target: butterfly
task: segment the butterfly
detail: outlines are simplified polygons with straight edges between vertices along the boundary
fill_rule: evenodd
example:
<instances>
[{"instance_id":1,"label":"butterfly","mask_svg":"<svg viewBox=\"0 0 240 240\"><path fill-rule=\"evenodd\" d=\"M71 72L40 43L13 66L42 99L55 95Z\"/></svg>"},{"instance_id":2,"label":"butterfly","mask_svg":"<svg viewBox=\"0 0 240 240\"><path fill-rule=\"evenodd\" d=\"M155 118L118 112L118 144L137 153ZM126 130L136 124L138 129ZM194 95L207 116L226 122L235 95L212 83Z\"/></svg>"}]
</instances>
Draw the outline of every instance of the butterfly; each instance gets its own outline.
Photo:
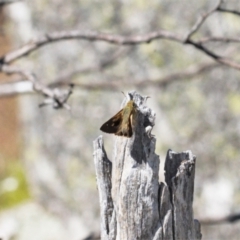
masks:
<instances>
[{"instance_id":1,"label":"butterfly","mask_svg":"<svg viewBox=\"0 0 240 240\"><path fill-rule=\"evenodd\" d=\"M115 115L106 122L101 126L100 130L107 133L111 133L116 135L118 136L122 136L130 138L132 136L133 132L133 118L136 113L137 109L137 107L133 100L130 100L124 108L122 109Z\"/></svg>"}]
</instances>

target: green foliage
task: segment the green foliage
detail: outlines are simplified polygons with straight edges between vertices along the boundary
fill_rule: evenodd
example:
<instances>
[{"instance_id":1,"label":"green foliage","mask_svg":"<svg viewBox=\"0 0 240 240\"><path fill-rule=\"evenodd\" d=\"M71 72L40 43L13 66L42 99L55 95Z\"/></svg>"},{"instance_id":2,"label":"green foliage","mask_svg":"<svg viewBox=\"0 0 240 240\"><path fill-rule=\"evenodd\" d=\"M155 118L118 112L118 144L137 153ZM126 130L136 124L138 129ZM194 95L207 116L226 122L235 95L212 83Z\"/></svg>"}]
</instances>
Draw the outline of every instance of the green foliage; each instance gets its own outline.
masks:
<instances>
[{"instance_id":1,"label":"green foliage","mask_svg":"<svg viewBox=\"0 0 240 240\"><path fill-rule=\"evenodd\" d=\"M12 161L8 164L6 171L6 173L1 177L0 186L0 209L3 209L11 207L24 201L30 198L30 196L27 183L25 174L23 166L18 162Z\"/></svg>"}]
</instances>

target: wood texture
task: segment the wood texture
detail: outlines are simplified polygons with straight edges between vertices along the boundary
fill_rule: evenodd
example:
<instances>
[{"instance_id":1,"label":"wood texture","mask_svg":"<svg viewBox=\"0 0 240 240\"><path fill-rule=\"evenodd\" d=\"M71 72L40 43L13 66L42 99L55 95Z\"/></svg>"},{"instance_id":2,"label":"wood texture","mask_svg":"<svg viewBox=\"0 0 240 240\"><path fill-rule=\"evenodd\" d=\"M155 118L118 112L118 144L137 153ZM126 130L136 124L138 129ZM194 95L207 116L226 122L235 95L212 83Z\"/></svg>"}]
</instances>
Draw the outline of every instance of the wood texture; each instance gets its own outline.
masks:
<instances>
[{"instance_id":1,"label":"wood texture","mask_svg":"<svg viewBox=\"0 0 240 240\"><path fill-rule=\"evenodd\" d=\"M173 224L172 228L173 232L173 239L201 239L200 226L199 222L193 218L193 211L192 207L193 201L194 186L195 166L196 158L191 151L188 151L180 153L176 153L170 150L169 150L166 157L165 166L165 179L169 188L170 194L170 200L172 207Z\"/></svg>"},{"instance_id":2,"label":"wood texture","mask_svg":"<svg viewBox=\"0 0 240 240\"><path fill-rule=\"evenodd\" d=\"M149 239L157 240L164 239L201 239L200 227L199 223L193 219L193 212L192 208L195 160L190 151L178 154L169 150L167 156L165 167L166 172L165 176L167 185L159 182L159 156L155 154L155 147L156 139L150 135L151 129L154 125L155 113L150 109L145 106L146 98L133 91L128 93L128 98L123 103L123 107L129 99L133 99L138 107L138 113L134 120L134 135L130 138L120 137L116 137L113 161L110 162L104 149L102 135L94 141L94 158L100 202L101 212L101 239L106 240L112 239L116 240Z\"/></svg>"}]
</instances>

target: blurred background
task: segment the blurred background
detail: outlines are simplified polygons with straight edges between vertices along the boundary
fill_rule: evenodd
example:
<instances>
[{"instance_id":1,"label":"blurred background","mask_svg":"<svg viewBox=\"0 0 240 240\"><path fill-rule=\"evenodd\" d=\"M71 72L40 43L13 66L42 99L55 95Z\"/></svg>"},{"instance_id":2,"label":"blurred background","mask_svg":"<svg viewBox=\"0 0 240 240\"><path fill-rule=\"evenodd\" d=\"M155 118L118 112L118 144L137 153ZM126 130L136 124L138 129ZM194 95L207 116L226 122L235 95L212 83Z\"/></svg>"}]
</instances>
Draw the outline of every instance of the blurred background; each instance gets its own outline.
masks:
<instances>
[{"instance_id":1,"label":"blurred background","mask_svg":"<svg viewBox=\"0 0 240 240\"><path fill-rule=\"evenodd\" d=\"M124 97L121 91L137 90L140 94L150 96L146 104L156 112L156 124L152 132L157 138L156 152L159 156L162 164L169 148L175 151L191 150L197 157L194 200L194 217L202 222L213 219L220 219L240 212L240 180L239 176L240 162L240 70L220 64L192 46L164 39L159 39L138 45L115 45L107 42L73 39L44 45L31 53L16 60L12 64L35 74L40 82L46 86L56 86L64 90L68 89L68 83L75 83L74 91L68 101L72 111L64 109L56 110L49 106L38 108L44 100L44 95L33 92L31 83L18 74L7 75L0 72L0 236L4 240L50 240L83 239L94 233L98 233L100 228L99 213L99 202L92 154L93 150L92 141L103 134L108 155L111 160L114 136L104 134L98 128L118 110ZM202 13L208 12L218 3L214 0L184 1L151 0L145 1L71 0L67 1L59 0L26 0L0 6L0 52L2 56L49 33L73 30L92 30L125 36L143 35L152 31L163 29L182 36L186 35ZM213 36L240 38L240 17L236 14L217 12L210 16L192 38L198 40ZM233 223L209 224L202 225L203 239L240 239L240 222ZM239 41L205 41L204 46L222 56L230 57L237 62L240 58L240 46ZM240 11L239 1L230 0L222 3L224 8Z\"/></svg>"}]
</instances>

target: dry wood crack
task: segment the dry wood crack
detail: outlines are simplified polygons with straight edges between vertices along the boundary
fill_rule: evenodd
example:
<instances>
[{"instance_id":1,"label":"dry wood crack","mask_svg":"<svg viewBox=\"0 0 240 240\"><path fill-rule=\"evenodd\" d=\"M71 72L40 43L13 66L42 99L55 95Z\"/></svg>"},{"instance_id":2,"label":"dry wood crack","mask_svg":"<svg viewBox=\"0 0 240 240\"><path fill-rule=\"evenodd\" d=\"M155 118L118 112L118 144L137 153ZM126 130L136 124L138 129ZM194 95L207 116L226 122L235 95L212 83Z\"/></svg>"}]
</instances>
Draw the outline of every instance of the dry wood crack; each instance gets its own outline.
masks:
<instances>
[{"instance_id":1,"label":"dry wood crack","mask_svg":"<svg viewBox=\"0 0 240 240\"><path fill-rule=\"evenodd\" d=\"M127 240L140 239L145 240L176 239L201 239L200 225L198 221L193 219L193 211L192 207L194 186L195 164L196 159L190 151L179 153L175 153L171 150L168 151L165 164L165 178L166 184L159 182L159 165L160 161L159 156L155 154L155 146L156 140L154 136L150 138L146 132L146 121L151 127L154 125L155 113L144 105L146 99L140 95L136 91L129 92L138 107L138 111L137 120L134 127L134 134L132 138L116 137L113 161L111 162L108 158L104 148L102 135L94 141L94 160L96 171L97 183L99 192L101 215L101 239L106 240ZM123 104L127 104L125 100Z\"/></svg>"}]
</instances>

